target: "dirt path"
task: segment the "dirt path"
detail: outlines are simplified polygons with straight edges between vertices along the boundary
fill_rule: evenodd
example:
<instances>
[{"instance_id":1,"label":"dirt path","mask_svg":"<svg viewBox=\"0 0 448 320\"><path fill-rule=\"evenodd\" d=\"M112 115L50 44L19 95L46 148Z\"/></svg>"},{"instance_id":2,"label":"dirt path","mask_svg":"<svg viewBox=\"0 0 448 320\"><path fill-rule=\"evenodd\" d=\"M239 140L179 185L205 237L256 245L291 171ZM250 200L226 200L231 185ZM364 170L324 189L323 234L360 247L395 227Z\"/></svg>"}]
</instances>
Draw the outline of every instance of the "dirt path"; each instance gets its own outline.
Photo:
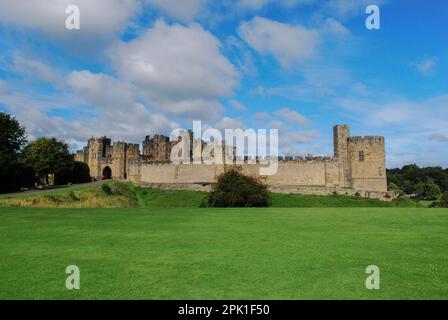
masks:
<instances>
[{"instance_id":1,"label":"dirt path","mask_svg":"<svg viewBox=\"0 0 448 320\"><path fill-rule=\"evenodd\" d=\"M58 188L41 190L33 190L22 192L3 194L0 195L0 198L4 198L20 196L28 196L41 194L48 193L56 193L73 189L75 190L81 187L85 186L94 185L98 185L103 183L108 180L103 180L105 181L100 181L92 182L88 183L76 184L69 186L62 186Z\"/></svg>"}]
</instances>

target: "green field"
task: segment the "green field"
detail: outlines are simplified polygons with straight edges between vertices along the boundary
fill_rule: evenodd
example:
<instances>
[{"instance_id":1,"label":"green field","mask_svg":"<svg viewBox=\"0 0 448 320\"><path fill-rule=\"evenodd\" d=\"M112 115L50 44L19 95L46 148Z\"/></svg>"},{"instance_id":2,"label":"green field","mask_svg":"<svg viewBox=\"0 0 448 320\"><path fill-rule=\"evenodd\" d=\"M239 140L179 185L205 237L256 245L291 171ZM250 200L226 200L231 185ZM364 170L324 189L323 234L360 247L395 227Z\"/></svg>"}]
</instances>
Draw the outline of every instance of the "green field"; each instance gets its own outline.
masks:
<instances>
[{"instance_id":1,"label":"green field","mask_svg":"<svg viewBox=\"0 0 448 320\"><path fill-rule=\"evenodd\" d=\"M0 207L21 206L39 208L125 208L150 208L154 209L167 208L199 208L206 195L204 192L184 190L165 190L142 188L126 182L112 181L107 183L111 188L112 194L106 194L103 190L101 184L86 185L27 194L0 195ZM290 207L294 208L301 207L315 208L320 207L324 208L333 207L416 207L423 206L409 199L399 199L389 202L359 197L338 195L326 196L287 194L280 194L270 193L271 207L286 208Z\"/></svg>"},{"instance_id":2,"label":"green field","mask_svg":"<svg viewBox=\"0 0 448 320\"><path fill-rule=\"evenodd\" d=\"M0 299L252 299L448 299L448 210L419 208L296 208L228 209L192 208L64 209L13 208L1 207L0 212ZM65 289L65 268L69 265L78 265L81 271L81 289L72 291ZM381 290L367 290L364 284L366 277L365 268L372 264L381 267Z\"/></svg>"}]
</instances>

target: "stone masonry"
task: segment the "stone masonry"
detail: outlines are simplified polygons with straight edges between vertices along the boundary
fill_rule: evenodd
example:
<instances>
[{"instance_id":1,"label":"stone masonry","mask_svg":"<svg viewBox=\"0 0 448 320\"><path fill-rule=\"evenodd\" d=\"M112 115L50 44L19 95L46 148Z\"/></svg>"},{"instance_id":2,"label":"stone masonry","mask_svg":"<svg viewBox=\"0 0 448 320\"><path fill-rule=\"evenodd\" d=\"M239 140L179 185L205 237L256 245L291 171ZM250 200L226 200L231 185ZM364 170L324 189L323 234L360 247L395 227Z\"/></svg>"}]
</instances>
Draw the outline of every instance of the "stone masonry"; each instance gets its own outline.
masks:
<instances>
[{"instance_id":1,"label":"stone masonry","mask_svg":"<svg viewBox=\"0 0 448 320\"><path fill-rule=\"evenodd\" d=\"M333 129L334 153L333 157L279 157L278 170L275 175L265 177L267 183L271 189L303 193L319 190L318 194L324 194L338 190L347 190L339 193L350 194L387 194L387 183L385 161L385 142L384 137L371 136L361 137L350 137L350 128L346 125L336 125ZM152 137L147 136L143 144L143 154L140 154L140 145L121 142L111 143L111 140L105 137L97 139L91 138L86 147L76 153L76 160L87 163L90 169L91 176L96 179L122 179L150 184L175 185L209 184L215 182L218 175L223 172L228 164L224 165L214 164L174 164L170 162L170 155L173 145L168 138L162 135L156 135ZM254 164L241 164L244 173L252 175L259 175L259 168L264 165L258 162Z\"/></svg>"}]
</instances>

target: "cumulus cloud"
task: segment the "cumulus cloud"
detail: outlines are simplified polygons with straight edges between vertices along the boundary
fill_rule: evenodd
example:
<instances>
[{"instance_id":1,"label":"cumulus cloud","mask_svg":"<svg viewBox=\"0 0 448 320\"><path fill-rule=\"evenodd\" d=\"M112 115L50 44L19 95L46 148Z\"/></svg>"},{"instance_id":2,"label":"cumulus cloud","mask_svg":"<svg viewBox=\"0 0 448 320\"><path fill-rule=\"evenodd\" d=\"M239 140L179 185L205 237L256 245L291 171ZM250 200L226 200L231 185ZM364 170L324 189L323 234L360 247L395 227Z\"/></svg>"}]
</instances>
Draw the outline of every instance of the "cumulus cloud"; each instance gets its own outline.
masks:
<instances>
[{"instance_id":1,"label":"cumulus cloud","mask_svg":"<svg viewBox=\"0 0 448 320\"><path fill-rule=\"evenodd\" d=\"M219 131L220 129L224 135L224 129L245 129L245 124L241 121L240 120L228 117L223 117L223 118L216 123L215 122L215 126Z\"/></svg>"},{"instance_id":2,"label":"cumulus cloud","mask_svg":"<svg viewBox=\"0 0 448 320\"><path fill-rule=\"evenodd\" d=\"M107 106L100 104L108 101L102 98L100 93L94 93L95 89L84 95L82 90L88 90L81 85L77 93L84 96L63 95L56 97L45 95L33 95L17 92L0 93L0 104L4 105L8 111L12 112L25 127L30 140L43 136L53 136L71 143L74 148L83 145L92 136L109 136L115 140L125 140L139 143L145 135L164 132L180 126L175 122L169 119L163 114L154 112L140 103L132 103L120 109L113 110L114 104ZM104 77L97 75L92 75L90 81L104 81ZM100 84L94 84L97 91L107 87ZM61 115L55 115L55 111L60 111L59 107L71 112L60 112Z\"/></svg>"},{"instance_id":3,"label":"cumulus cloud","mask_svg":"<svg viewBox=\"0 0 448 320\"><path fill-rule=\"evenodd\" d=\"M260 17L256 17L252 20L241 24L239 28L239 34L252 48L262 54L271 54L284 67L288 67L295 62L302 62L310 59L316 56L316 48L319 38L318 31L309 29L299 25L292 25L271 20Z\"/></svg>"},{"instance_id":4,"label":"cumulus cloud","mask_svg":"<svg viewBox=\"0 0 448 320\"><path fill-rule=\"evenodd\" d=\"M287 108L282 108L278 110L273 113L278 116L284 120L296 123L297 124L302 127L307 127L310 125L310 121L304 116L298 112Z\"/></svg>"},{"instance_id":5,"label":"cumulus cloud","mask_svg":"<svg viewBox=\"0 0 448 320\"><path fill-rule=\"evenodd\" d=\"M68 78L68 83L76 94L81 97L87 102L111 112L116 112L122 110L123 112L127 112L129 107L133 105L136 98L132 85L128 83L120 81L108 75L102 73L94 74L89 71L85 70L83 71L75 71L70 74Z\"/></svg>"},{"instance_id":6,"label":"cumulus cloud","mask_svg":"<svg viewBox=\"0 0 448 320\"><path fill-rule=\"evenodd\" d=\"M12 71L16 73L26 77L28 79L37 79L42 82L58 87L62 84L63 80L59 74L49 66L41 61L24 56L18 53L13 56L13 62L11 66L9 66L10 71Z\"/></svg>"},{"instance_id":7,"label":"cumulus cloud","mask_svg":"<svg viewBox=\"0 0 448 320\"><path fill-rule=\"evenodd\" d=\"M377 0L373 4L371 0L329 0L324 2L321 6L320 11L328 15L342 19L349 19L353 17L365 14L365 10L368 5L374 4L380 7L388 2L388 0Z\"/></svg>"},{"instance_id":8,"label":"cumulus cloud","mask_svg":"<svg viewBox=\"0 0 448 320\"><path fill-rule=\"evenodd\" d=\"M153 28L149 29L138 38L128 42L121 42L115 45L110 51L111 62L121 78L135 84L139 89L154 105L167 112L176 113L188 113L188 105L193 106L195 102L201 102L201 111L204 115L217 109L216 100L230 95L239 83L239 72L220 51L221 45L219 40L199 25L195 24L184 26L178 24L170 25L160 20L155 23Z\"/></svg>"},{"instance_id":9,"label":"cumulus cloud","mask_svg":"<svg viewBox=\"0 0 448 320\"><path fill-rule=\"evenodd\" d=\"M316 2L316 0L236 0L235 5L238 10L250 10L254 11L259 10L268 5L274 4L288 8L291 8L303 5L307 5L312 4Z\"/></svg>"},{"instance_id":10,"label":"cumulus cloud","mask_svg":"<svg viewBox=\"0 0 448 320\"><path fill-rule=\"evenodd\" d=\"M238 111L247 111L248 109L245 105L235 100L231 100L230 102L230 106L234 109Z\"/></svg>"},{"instance_id":11,"label":"cumulus cloud","mask_svg":"<svg viewBox=\"0 0 448 320\"><path fill-rule=\"evenodd\" d=\"M48 34L59 36L64 36L75 35L76 33L88 36L99 36L104 37L122 31L130 19L140 8L140 2L137 0L62 0L55 1L49 0L30 0L26 1L6 0L0 1L0 20L4 23L14 25L20 28L38 29ZM81 29L77 32L68 31L65 26L65 22L67 18L66 9L70 5L76 5L80 8L81 24Z\"/></svg>"},{"instance_id":12,"label":"cumulus cloud","mask_svg":"<svg viewBox=\"0 0 448 320\"><path fill-rule=\"evenodd\" d=\"M445 165L448 163L446 159L440 156L448 152L448 146L442 137L448 136L448 130L446 126L448 119L446 108L448 104L448 95L440 95L421 101L414 101L407 99L396 99L392 101L380 102L375 102L356 99L344 99L340 101L340 106L350 111L355 119L366 129L386 136L387 162L389 167L401 166L410 162L417 162L421 165L432 165L436 163ZM419 143L416 150L417 141L425 141L424 145Z\"/></svg>"},{"instance_id":13,"label":"cumulus cloud","mask_svg":"<svg viewBox=\"0 0 448 320\"><path fill-rule=\"evenodd\" d=\"M183 21L190 22L194 20L201 11L205 4L206 4L207 0L181 0L183 1L175 0L145 0L145 2L161 10L171 16L175 18Z\"/></svg>"}]
</instances>

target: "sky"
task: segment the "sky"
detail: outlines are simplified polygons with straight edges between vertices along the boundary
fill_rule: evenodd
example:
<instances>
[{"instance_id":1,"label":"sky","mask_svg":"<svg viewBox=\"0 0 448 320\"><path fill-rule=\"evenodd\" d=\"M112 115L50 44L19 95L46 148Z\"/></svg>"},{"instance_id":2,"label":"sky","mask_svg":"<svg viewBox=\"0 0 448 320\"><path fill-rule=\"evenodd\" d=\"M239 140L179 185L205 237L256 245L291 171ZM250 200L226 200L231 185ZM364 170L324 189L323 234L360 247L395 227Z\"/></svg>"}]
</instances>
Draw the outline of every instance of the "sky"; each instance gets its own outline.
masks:
<instances>
[{"instance_id":1,"label":"sky","mask_svg":"<svg viewBox=\"0 0 448 320\"><path fill-rule=\"evenodd\" d=\"M279 129L280 153L284 155L306 155L327 156L333 153L332 127L336 124L349 124L353 136L378 135L386 138L386 161L389 168L415 163L421 166L448 166L448 53L447 2L436 0L421 1L375 0L239 0L235 1L189 0L0 0L0 111L10 112L26 127L29 141L44 136L54 136L67 142L72 150L82 147L91 136L108 136L115 140L141 143L145 136L158 133L168 134L175 128L191 129L193 120L202 120L203 127L230 128ZM73 4L80 8L80 30L66 29L67 6ZM366 29L367 5L376 5L380 10L380 29Z\"/></svg>"}]
</instances>

